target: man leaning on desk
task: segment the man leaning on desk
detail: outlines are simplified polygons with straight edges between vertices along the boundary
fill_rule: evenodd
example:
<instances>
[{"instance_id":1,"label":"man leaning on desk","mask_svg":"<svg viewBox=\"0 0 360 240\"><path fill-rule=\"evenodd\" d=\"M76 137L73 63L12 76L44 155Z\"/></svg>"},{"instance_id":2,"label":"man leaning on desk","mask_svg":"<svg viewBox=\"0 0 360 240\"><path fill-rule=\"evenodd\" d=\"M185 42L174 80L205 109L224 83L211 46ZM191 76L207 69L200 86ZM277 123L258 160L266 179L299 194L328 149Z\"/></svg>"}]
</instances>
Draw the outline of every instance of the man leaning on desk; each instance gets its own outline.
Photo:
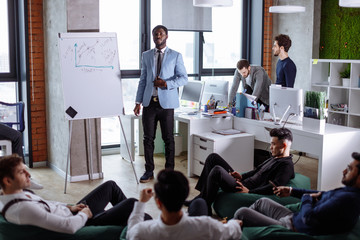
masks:
<instances>
[{"instance_id":1,"label":"man leaning on desk","mask_svg":"<svg viewBox=\"0 0 360 240\"><path fill-rule=\"evenodd\" d=\"M277 186L282 186L287 184L295 176L294 171L294 167L290 150L293 139L292 132L286 128L275 128L270 131L271 140L270 147L272 157L270 158L253 170L242 174L235 171L222 157L217 154L213 153L208 156L205 162L205 164L195 189L199 190L200 194L195 199L200 197L206 200L209 209L209 213L211 213L211 206L215 199L220 187L225 192L254 193L259 194L272 195L273 193L271 181ZM189 205L192 201L185 201L185 205ZM239 152L239 160L241 160L241 152Z\"/></svg>"},{"instance_id":2,"label":"man leaning on desk","mask_svg":"<svg viewBox=\"0 0 360 240\"><path fill-rule=\"evenodd\" d=\"M159 25L152 30L153 40L155 44L155 48L147 51L142 54L141 69L140 79L136 96L136 104L134 110L135 116L139 115L142 103L143 107L142 119L144 136L143 140L145 161L145 172L139 181L143 183L148 182L153 179L154 163L153 159L154 145L157 123L159 120L162 135L165 145L165 157L166 159L165 168L174 169L174 159L175 147L173 131L174 127L174 108L179 107L178 87L188 84L188 79L181 53L174 51L166 46L166 41L168 37L168 30L165 26Z\"/></svg>"},{"instance_id":3,"label":"man leaning on desk","mask_svg":"<svg viewBox=\"0 0 360 240\"><path fill-rule=\"evenodd\" d=\"M256 101L259 105L263 104L267 110L269 106L269 88L271 84L271 80L266 72L263 67L259 66L251 66L247 60L243 59L237 62L237 69L235 70L234 77L230 93L229 99L229 103L232 103L239 87L241 81L243 86L246 93L251 95L256 96Z\"/></svg>"}]
</instances>

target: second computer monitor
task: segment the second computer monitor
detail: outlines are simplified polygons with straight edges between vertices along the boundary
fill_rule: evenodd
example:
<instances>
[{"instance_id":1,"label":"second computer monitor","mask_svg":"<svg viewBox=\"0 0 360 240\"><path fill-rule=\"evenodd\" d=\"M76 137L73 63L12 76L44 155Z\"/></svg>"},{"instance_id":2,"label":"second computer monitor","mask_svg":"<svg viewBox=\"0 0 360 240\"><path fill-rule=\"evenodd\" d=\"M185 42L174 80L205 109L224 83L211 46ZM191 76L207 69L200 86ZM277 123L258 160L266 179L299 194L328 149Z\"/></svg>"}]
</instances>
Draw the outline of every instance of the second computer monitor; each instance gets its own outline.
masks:
<instances>
[{"instance_id":1,"label":"second computer monitor","mask_svg":"<svg viewBox=\"0 0 360 240\"><path fill-rule=\"evenodd\" d=\"M220 80L206 80L203 92L202 100L201 101L201 105L206 105L208 101L211 97L212 95L215 99L215 102L217 102L217 106L226 107L228 104L228 97L229 83L228 81Z\"/></svg>"},{"instance_id":2,"label":"second computer monitor","mask_svg":"<svg viewBox=\"0 0 360 240\"><path fill-rule=\"evenodd\" d=\"M180 101L181 99L181 107L198 109L200 108L200 104L202 97L203 89L204 85L203 82L199 81L188 81L188 83L182 87Z\"/></svg>"},{"instance_id":3,"label":"second computer monitor","mask_svg":"<svg viewBox=\"0 0 360 240\"><path fill-rule=\"evenodd\" d=\"M302 89L289 88L278 86L270 85L270 102L269 106L271 115L275 118L275 117L280 120L285 121L289 120L301 121L303 113L303 93ZM289 115L292 115L291 120L289 117Z\"/></svg>"}]
</instances>

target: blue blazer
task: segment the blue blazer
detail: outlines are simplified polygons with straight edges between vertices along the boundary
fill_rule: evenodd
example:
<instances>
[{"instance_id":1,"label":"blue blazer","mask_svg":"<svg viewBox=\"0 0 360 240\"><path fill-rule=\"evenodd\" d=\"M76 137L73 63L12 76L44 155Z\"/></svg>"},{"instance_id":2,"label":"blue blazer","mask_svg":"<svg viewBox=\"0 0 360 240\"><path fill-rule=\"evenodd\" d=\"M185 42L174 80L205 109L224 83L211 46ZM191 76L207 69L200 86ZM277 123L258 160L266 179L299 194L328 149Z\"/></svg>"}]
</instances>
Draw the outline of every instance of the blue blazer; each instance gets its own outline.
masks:
<instances>
[{"instance_id":1,"label":"blue blazer","mask_svg":"<svg viewBox=\"0 0 360 240\"><path fill-rule=\"evenodd\" d=\"M158 95L160 104L162 108L167 109L173 109L179 107L179 102L178 87L182 86L187 84L188 80L187 73L183 61L182 56L180 53L166 47L163 58L161 66L160 78L166 81L167 85L167 88L158 88ZM155 54L155 48L147 51L142 54L141 69L141 74L139 82L138 87L136 98L136 102L141 103L145 107L149 106L154 86L153 82L156 77L155 62L154 64Z\"/></svg>"}]
</instances>

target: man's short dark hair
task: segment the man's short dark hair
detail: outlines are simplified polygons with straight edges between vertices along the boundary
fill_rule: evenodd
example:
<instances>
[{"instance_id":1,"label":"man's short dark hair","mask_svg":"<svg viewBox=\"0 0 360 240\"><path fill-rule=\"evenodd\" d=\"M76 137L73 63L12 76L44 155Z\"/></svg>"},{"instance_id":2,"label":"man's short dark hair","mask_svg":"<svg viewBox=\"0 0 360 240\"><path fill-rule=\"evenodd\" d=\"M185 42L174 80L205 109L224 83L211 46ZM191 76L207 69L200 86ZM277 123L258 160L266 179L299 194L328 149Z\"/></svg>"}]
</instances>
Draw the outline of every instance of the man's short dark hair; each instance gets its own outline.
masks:
<instances>
[{"instance_id":1,"label":"man's short dark hair","mask_svg":"<svg viewBox=\"0 0 360 240\"><path fill-rule=\"evenodd\" d=\"M168 34L168 30L165 26L161 25L158 25L154 27L152 31L152 35L153 34L159 29L163 29L165 32L167 36Z\"/></svg>"},{"instance_id":2,"label":"man's short dark hair","mask_svg":"<svg viewBox=\"0 0 360 240\"><path fill-rule=\"evenodd\" d=\"M5 188L3 181L3 180L5 177L9 177L12 179L14 179L15 169L18 165L22 163L23 161L22 157L16 154L14 154L0 158L0 186L3 188Z\"/></svg>"},{"instance_id":3,"label":"man's short dark hair","mask_svg":"<svg viewBox=\"0 0 360 240\"><path fill-rule=\"evenodd\" d=\"M270 135L272 137L276 137L280 140L282 141L287 140L291 142L293 141L293 137L292 133L289 129L285 128L273 128L272 130L271 128Z\"/></svg>"},{"instance_id":4,"label":"man's short dark hair","mask_svg":"<svg viewBox=\"0 0 360 240\"><path fill-rule=\"evenodd\" d=\"M279 46L279 47L283 46L285 51L285 52L289 52L288 51L291 46L292 41L291 40L289 36L284 34L281 34L275 37L275 41L277 41Z\"/></svg>"},{"instance_id":5,"label":"man's short dark hair","mask_svg":"<svg viewBox=\"0 0 360 240\"><path fill-rule=\"evenodd\" d=\"M185 200L188 196L189 192L189 183L187 179L181 172L168 169L164 169L159 172L157 176L157 181L154 186L156 196L162 203L169 212L176 212L180 210L183 205Z\"/></svg>"},{"instance_id":6,"label":"man's short dark hair","mask_svg":"<svg viewBox=\"0 0 360 240\"><path fill-rule=\"evenodd\" d=\"M358 173L360 176L360 153L358 152L353 152L352 154L352 158L358 161L359 163L356 165L358 169Z\"/></svg>"},{"instance_id":7,"label":"man's short dark hair","mask_svg":"<svg viewBox=\"0 0 360 240\"><path fill-rule=\"evenodd\" d=\"M250 65L249 63L246 59L242 59L238 61L237 64L237 69L240 70L244 68L245 66L246 70Z\"/></svg>"}]
</instances>

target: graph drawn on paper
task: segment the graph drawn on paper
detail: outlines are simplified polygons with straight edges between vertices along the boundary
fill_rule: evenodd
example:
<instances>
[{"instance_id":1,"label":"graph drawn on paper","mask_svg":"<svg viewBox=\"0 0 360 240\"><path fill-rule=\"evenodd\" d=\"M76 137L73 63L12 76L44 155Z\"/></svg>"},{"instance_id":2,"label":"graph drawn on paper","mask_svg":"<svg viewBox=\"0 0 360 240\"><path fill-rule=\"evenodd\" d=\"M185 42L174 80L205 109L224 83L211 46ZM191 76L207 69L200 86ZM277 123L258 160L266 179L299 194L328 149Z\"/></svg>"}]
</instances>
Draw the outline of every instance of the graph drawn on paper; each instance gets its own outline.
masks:
<instances>
[{"instance_id":1,"label":"graph drawn on paper","mask_svg":"<svg viewBox=\"0 0 360 240\"><path fill-rule=\"evenodd\" d=\"M65 113L66 118L71 119L81 119L112 116L118 116L123 113L122 85L121 80L119 58L116 33L61 33L59 36L59 53L60 59L61 75L63 86Z\"/></svg>"}]
</instances>

